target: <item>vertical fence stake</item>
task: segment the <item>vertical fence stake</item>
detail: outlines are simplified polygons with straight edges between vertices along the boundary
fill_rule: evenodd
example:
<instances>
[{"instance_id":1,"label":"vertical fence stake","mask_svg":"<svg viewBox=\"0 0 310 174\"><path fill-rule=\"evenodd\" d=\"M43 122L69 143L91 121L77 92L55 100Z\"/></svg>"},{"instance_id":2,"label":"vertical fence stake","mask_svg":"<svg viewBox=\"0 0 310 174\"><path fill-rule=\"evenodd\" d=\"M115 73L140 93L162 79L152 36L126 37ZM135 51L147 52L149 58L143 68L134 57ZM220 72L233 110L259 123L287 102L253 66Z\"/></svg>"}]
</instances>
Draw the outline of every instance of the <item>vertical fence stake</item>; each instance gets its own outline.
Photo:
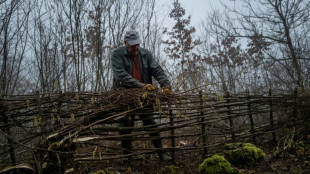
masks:
<instances>
[{"instance_id":1,"label":"vertical fence stake","mask_svg":"<svg viewBox=\"0 0 310 174\"><path fill-rule=\"evenodd\" d=\"M201 110L200 114L201 120L201 130L202 138L203 152L203 156L206 156L208 152L206 140L206 130L205 125L204 121L205 123L203 108L204 110L203 104L202 91L199 91L200 105Z\"/></svg>"},{"instance_id":2,"label":"vertical fence stake","mask_svg":"<svg viewBox=\"0 0 310 174\"><path fill-rule=\"evenodd\" d=\"M59 89L58 95L57 110L56 127L60 127L61 123L60 125L61 121L60 123L61 116L60 118L61 112L62 103L61 99L62 95L62 91L60 90Z\"/></svg>"},{"instance_id":3,"label":"vertical fence stake","mask_svg":"<svg viewBox=\"0 0 310 174\"><path fill-rule=\"evenodd\" d=\"M7 115L5 114L6 108L5 104L4 106L4 100L3 102L0 98L0 113L1 117L3 120L3 121L7 126L8 127L4 128L4 132L6 133L7 139L9 146L9 151L12 165L16 165L16 159L14 146L12 138L10 131L10 124L9 124Z\"/></svg>"},{"instance_id":4,"label":"vertical fence stake","mask_svg":"<svg viewBox=\"0 0 310 174\"><path fill-rule=\"evenodd\" d=\"M252 139L253 143L256 143L255 138L254 123L252 113L251 107L250 100L249 90L247 88L246 93L246 95L248 103L247 106L249 114L250 123L251 125L251 129Z\"/></svg>"},{"instance_id":5,"label":"vertical fence stake","mask_svg":"<svg viewBox=\"0 0 310 174\"><path fill-rule=\"evenodd\" d=\"M228 109L228 113L226 114L228 114L229 122L231 130L231 132L232 142L236 142L235 132L233 118L232 120L231 114L231 110L230 106L228 106L227 109ZM229 104L230 102L230 98L229 100L230 96L230 94L228 91L226 95L227 98L226 102Z\"/></svg>"},{"instance_id":6,"label":"vertical fence stake","mask_svg":"<svg viewBox=\"0 0 310 174\"><path fill-rule=\"evenodd\" d=\"M43 120L44 122L41 106L42 108L41 103L41 98L40 93L38 90L36 93L36 98L38 109L39 118L38 119L40 127L41 130L39 131L44 132L44 127L45 125L43 124Z\"/></svg>"},{"instance_id":7,"label":"vertical fence stake","mask_svg":"<svg viewBox=\"0 0 310 174\"><path fill-rule=\"evenodd\" d=\"M303 92L304 90L304 80L301 80L300 82L299 89L300 87L300 92Z\"/></svg>"},{"instance_id":8,"label":"vertical fence stake","mask_svg":"<svg viewBox=\"0 0 310 174\"><path fill-rule=\"evenodd\" d=\"M171 160L174 161L175 161L175 149L176 145L175 138L175 131L173 127L174 125L174 121L171 108L169 108L169 112L170 124L172 128L171 129L171 144L172 148L171 153Z\"/></svg>"},{"instance_id":9,"label":"vertical fence stake","mask_svg":"<svg viewBox=\"0 0 310 174\"><path fill-rule=\"evenodd\" d=\"M276 143L276 135L274 127L274 122L273 113L273 109L272 104L273 106L272 99L272 91L273 90L269 89L269 96L270 100L269 104L270 110L270 124L272 132L273 142Z\"/></svg>"},{"instance_id":10,"label":"vertical fence stake","mask_svg":"<svg viewBox=\"0 0 310 174\"><path fill-rule=\"evenodd\" d=\"M297 102L298 93L298 89L297 87L294 91L294 96L293 111L293 115L292 119L295 123L297 120L298 114L297 110L298 100Z\"/></svg>"}]
</instances>

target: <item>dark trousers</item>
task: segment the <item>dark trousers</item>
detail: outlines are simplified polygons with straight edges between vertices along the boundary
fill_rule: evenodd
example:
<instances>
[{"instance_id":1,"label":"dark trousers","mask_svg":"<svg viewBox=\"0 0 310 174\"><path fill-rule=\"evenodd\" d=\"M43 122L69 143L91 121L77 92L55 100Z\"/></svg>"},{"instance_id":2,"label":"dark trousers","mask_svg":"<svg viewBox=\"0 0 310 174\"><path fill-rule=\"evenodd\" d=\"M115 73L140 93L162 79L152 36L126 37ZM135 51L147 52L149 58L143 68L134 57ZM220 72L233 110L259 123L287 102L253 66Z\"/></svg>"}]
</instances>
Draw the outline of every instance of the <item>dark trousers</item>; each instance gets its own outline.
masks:
<instances>
[{"instance_id":1,"label":"dark trousers","mask_svg":"<svg viewBox=\"0 0 310 174\"><path fill-rule=\"evenodd\" d=\"M134 115L128 115L127 118L120 120L119 125L120 128L131 127L135 126L134 125ZM121 144L123 149L123 153L125 154L129 154L132 149L131 138L129 137L127 137L121 140ZM140 118L143 122L143 126L147 126L156 124L156 122L153 115L149 114L150 115L141 115ZM161 148L162 146L162 141L159 139L152 139L152 142L155 148ZM119 133L122 135L131 134L132 131L129 129L123 130L121 129ZM149 135L152 137L159 137L160 135L158 132L156 133L150 133Z\"/></svg>"}]
</instances>

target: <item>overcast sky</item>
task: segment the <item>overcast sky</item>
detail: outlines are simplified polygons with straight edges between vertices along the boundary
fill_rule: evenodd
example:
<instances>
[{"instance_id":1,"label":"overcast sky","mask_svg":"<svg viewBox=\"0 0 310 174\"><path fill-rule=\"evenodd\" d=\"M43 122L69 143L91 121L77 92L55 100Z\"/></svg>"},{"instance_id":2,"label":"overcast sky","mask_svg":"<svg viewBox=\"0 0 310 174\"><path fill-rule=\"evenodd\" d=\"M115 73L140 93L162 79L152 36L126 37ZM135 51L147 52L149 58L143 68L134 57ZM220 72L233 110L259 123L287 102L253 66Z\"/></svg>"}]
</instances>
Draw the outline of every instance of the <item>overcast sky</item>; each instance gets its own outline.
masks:
<instances>
[{"instance_id":1,"label":"overcast sky","mask_svg":"<svg viewBox=\"0 0 310 174\"><path fill-rule=\"evenodd\" d=\"M204 18L206 17L206 14L211 12L212 8L216 8L216 9L220 8L220 2L217 0L179 0L179 1L183 7L184 8L185 8L187 16L190 15L192 16L192 23L196 25L198 23Z\"/></svg>"},{"instance_id":2,"label":"overcast sky","mask_svg":"<svg viewBox=\"0 0 310 174\"><path fill-rule=\"evenodd\" d=\"M212 10L216 9L220 11L224 10L223 9L223 6L222 6L220 1L218 0L179 0L179 1L184 9L185 7L186 12L186 16L191 15L192 17L191 24L197 26L199 25L204 18L206 18L207 14L211 12ZM172 4L173 0L159 0L158 2L166 7L172 8ZM233 0L221 0L224 4L229 6L231 7L234 5L235 1Z\"/></svg>"}]
</instances>

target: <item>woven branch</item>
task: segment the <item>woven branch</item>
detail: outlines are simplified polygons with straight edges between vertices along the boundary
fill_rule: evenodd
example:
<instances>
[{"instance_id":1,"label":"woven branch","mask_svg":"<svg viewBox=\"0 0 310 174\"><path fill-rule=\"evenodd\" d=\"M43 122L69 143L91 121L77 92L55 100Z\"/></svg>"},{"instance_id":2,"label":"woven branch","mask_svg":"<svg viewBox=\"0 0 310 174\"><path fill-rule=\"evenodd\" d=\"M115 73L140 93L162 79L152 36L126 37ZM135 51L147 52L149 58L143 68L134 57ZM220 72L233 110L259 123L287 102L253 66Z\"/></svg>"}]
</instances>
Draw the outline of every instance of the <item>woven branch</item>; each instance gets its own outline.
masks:
<instances>
[{"instance_id":1,"label":"woven branch","mask_svg":"<svg viewBox=\"0 0 310 174\"><path fill-rule=\"evenodd\" d=\"M9 164L10 147L13 147L21 162L32 159L32 154L38 152L42 154L49 152L56 153L74 153L74 161L89 160L106 160L117 159L128 156L146 154L161 151L198 151L204 148L212 149L226 142L232 141L232 135L237 139L242 141L250 139L254 136L266 136L276 132L279 134L283 128L298 126L303 129L309 126L309 118L304 115L310 114L309 99L309 93L305 92L301 94L283 93L273 93L272 97L267 94L257 95L251 95L241 94L227 97L214 93L167 95L158 91L149 92L138 89L120 89L99 93L67 93L15 96L6 96L0 99L2 120L0 124L1 145L5 148L0 151L0 164ZM119 140L130 138L136 146L131 154L123 155ZM117 123L122 119L126 119L128 115L135 116L133 121L137 124L133 127L119 128ZM141 119L148 114L152 114L158 124L147 126L142 126ZM155 148L149 145L142 147L141 143L150 144L150 140L162 139L165 144L165 148ZM71 148L71 143L87 145L86 149ZM105 153L104 157L98 158L98 152L93 152L95 147L99 147L100 152ZM131 134L119 135L119 130L131 130ZM270 112L275 116L271 126L269 118ZM148 136L158 132L162 133L160 137ZM250 125L250 114L254 125ZM37 159L48 160L44 158L36 157ZM207 141L204 146L202 141ZM201 128L203 124L205 131ZM14 142L10 144L8 140Z\"/></svg>"}]
</instances>

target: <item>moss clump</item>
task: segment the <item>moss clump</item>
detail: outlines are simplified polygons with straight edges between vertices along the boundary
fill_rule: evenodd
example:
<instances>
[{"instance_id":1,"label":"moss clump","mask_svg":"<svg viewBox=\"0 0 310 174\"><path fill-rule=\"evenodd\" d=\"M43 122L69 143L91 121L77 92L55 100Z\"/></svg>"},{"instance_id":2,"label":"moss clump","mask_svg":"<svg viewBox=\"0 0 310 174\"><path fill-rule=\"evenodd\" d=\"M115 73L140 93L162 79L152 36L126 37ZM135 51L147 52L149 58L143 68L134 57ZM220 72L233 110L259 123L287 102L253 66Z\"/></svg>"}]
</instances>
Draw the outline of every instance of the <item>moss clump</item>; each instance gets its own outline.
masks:
<instances>
[{"instance_id":1,"label":"moss clump","mask_svg":"<svg viewBox=\"0 0 310 174\"><path fill-rule=\"evenodd\" d=\"M107 173L103 170L98 170L98 171L90 173L91 174L105 174Z\"/></svg>"},{"instance_id":2,"label":"moss clump","mask_svg":"<svg viewBox=\"0 0 310 174\"><path fill-rule=\"evenodd\" d=\"M231 163L235 165L244 165L242 164L248 165L252 165L265 159L266 155L265 154L261 149L256 147L255 145L248 143L231 143L226 145L226 147L228 147L228 149L233 149L224 152L226 159ZM234 149L231 148L234 147Z\"/></svg>"},{"instance_id":3,"label":"moss clump","mask_svg":"<svg viewBox=\"0 0 310 174\"><path fill-rule=\"evenodd\" d=\"M297 142L291 141L287 146L287 151L290 153L299 155L303 155L305 151L306 148L307 150L305 143L304 145L303 141L299 141Z\"/></svg>"},{"instance_id":4,"label":"moss clump","mask_svg":"<svg viewBox=\"0 0 310 174\"><path fill-rule=\"evenodd\" d=\"M222 156L218 155L214 155L214 156L208 158L204 160L204 162L200 165L199 169L199 173L202 174L239 174L240 172L233 168L232 168L230 163Z\"/></svg>"},{"instance_id":5,"label":"moss clump","mask_svg":"<svg viewBox=\"0 0 310 174\"><path fill-rule=\"evenodd\" d=\"M281 152L278 150L277 150L273 152L273 157L278 158L280 158Z\"/></svg>"},{"instance_id":6,"label":"moss clump","mask_svg":"<svg viewBox=\"0 0 310 174\"><path fill-rule=\"evenodd\" d=\"M176 165L169 165L171 166L167 166L166 169L167 173L170 174L181 174L182 173L179 168L179 167L174 166Z\"/></svg>"},{"instance_id":7,"label":"moss clump","mask_svg":"<svg viewBox=\"0 0 310 174\"><path fill-rule=\"evenodd\" d=\"M247 146L248 147L256 147L256 146L250 143L230 143L225 145L225 149L231 150L232 149L237 149L238 148Z\"/></svg>"}]
</instances>

